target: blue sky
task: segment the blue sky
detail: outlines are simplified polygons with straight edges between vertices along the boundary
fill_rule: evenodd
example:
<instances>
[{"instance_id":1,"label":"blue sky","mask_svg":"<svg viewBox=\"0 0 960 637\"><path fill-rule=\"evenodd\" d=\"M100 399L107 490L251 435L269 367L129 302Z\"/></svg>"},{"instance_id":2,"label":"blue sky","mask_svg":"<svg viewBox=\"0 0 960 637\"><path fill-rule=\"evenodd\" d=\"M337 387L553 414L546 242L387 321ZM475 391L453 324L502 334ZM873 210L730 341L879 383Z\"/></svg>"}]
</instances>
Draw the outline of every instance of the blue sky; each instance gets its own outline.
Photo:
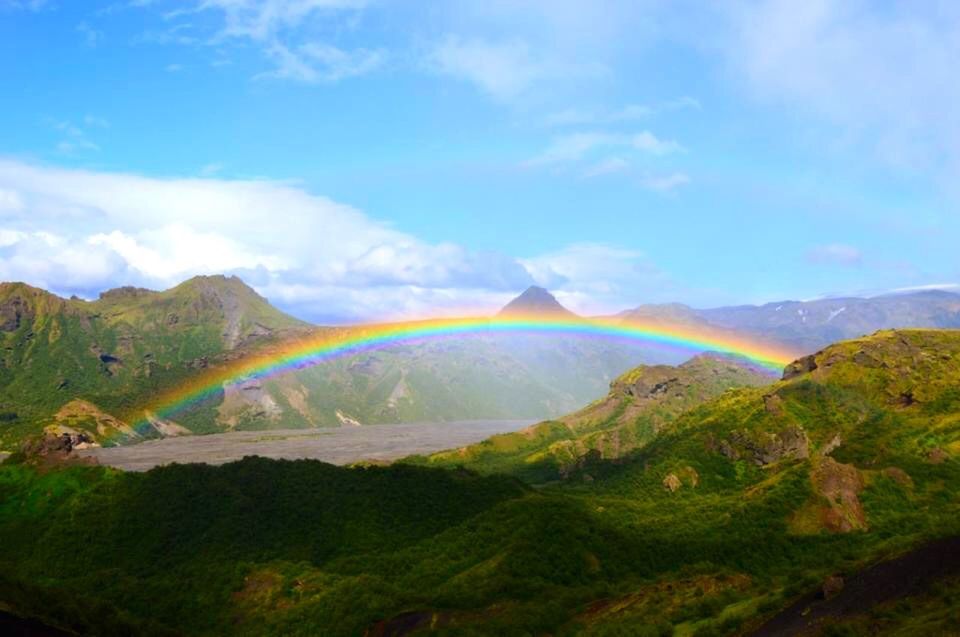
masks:
<instances>
[{"instance_id":1,"label":"blue sky","mask_svg":"<svg viewBox=\"0 0 960 637\"><path fill-rule=\"evenodd\" d=\"M20 280L86 298L120 283L163 288L198 273L237 272L282 308L318 321L365 320L489 310L532 283L548 286L579 312L607 312L650 302L680 301L698 306L877 292L960 281L956 244L960 234L960 84L954 77L960 53L960 6L947 2L778 1L734 2L565 2L330 0L0 0L0 280Z\"/></svg>"}]
</instances>

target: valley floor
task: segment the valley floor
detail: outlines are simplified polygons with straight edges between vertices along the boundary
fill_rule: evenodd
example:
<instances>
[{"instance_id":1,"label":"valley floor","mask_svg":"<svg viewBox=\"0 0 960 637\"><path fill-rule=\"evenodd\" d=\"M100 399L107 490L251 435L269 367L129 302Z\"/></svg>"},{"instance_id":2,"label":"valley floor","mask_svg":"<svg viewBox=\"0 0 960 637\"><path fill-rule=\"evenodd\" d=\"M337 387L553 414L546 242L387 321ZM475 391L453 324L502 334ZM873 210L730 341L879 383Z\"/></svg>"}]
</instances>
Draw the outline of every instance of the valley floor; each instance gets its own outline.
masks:
<instances>
[{"instance_id":1,"label":"valley floor","mask_svg":"<svg viewBox=\"0 0 960 637\"><path fill-rule=\"evenodd\" d=\"M532 421L483 421L401 424L332 428L261 431L247 431L169 438L122 446L79 450L78 455L96 458L101 464L129 471L145 471L163 464L195 462L217 465L255 455L275 459L313 459L340 465L364 461L388 461L411 455L427 453L471 444L496 434L516 431L530 425Z\"/></svg>"}]
</instances>

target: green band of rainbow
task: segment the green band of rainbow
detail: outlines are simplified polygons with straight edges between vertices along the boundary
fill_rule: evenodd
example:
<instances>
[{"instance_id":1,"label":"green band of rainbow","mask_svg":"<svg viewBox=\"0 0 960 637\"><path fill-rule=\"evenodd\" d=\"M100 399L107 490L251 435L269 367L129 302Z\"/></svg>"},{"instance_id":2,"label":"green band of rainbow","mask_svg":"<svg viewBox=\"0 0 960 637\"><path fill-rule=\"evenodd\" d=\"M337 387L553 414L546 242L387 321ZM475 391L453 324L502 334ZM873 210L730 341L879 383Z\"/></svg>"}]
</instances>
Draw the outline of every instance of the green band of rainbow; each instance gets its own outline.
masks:
<instances>
[{"instance_id":1,"label":"green band of rainbow","mask_svg":"<svg viewBox=\"0 0 960 637\"><path fill-rule=\"evenodd\" d=\"M776 345L704 328L615 321L541 317L483 318L445 319L322 330L308 336L277 344L243 358L208 369L187 382L160 395L140 413L149 412L168 419L186 407L208 398L229 384L242 380L273 377L294 370L312 366L339 357L358 354L399 344L457 336L511 334L562 335L581 338L603 338L682 349L692 352L712 351L740 356L774 373L796 358L796 354ZM140 419L137 425L144 424L146 419Z\"/></svg>"}]
</instances>

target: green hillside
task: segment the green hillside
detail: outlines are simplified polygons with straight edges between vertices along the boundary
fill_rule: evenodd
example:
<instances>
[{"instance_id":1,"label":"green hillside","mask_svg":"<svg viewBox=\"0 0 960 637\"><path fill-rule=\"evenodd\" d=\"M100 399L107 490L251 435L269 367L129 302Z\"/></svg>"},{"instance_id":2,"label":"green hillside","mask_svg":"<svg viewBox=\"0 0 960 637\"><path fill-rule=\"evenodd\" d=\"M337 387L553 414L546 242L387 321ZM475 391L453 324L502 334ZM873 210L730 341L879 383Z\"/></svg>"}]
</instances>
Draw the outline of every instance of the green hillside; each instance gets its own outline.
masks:
<instances>
[{"instance_id":1,"label":"green hillside","mask_svg":"<svg viewBox=\"0 0 960 637\"><path fill-rule=\"evenodd\" d=\"M348 421L369 424L477 419L535 419L566 413L602 394L610 379L642 360L643 350L607 343L550 336L473 336L451 341L400 344L364 354L338 359L268 379L239 379L168 421L156 420L144 426L141 407L162 390L177 386L210 366L221 366L287 339L335 329L308 325L280 312L236 277L197 277L164 292L124 287L106 292L96 301L68 300L20 283L0 284L0 451L13 451L22 439L48 428L85 433L97 443L121 444L173 433L209 433L235 429L264 429L339 426Z\"/></svg>"},{"instance_id":2,"label":"green hillside","mask_svg":"<svg viewBox=\"0 0 960 637\"><path fill-rule=\"evenodd\" d=\"M520 432L503 434L464 448L435 454L425 459L410 459L433 466L464 466L477 471L509 473L533 482L546 482L575 475L589 479L589 468L593 463L623 458L652 440L682 413L733 388L766 385L774 380L767 374L757 371L744 362L734 358L704 353L678 366L657 365L637 367L613 381L607 396L568 416L534 425Z\"/></svg>"},{"instance_id":3,"label":"green hillside","mask_svg":"<svg viewBox=\"0 0 960 637\"><path fill-rule=\"evenodd\" d=\"M10 443L48 423L63 406L80 398L111 414L125 413L159 388L173 385L213 361L293 330L302 330L308 326L278 311L237 278L197 277L163 293L127 287L109 291L93 302L62 299L47 292L19 283L0 284L0 336L3 346L0 362L0 440Z\"/></svg>"},{"instance_id":4,"label":"green hillside","mask_svg":"<svg viewBox=\"0 0 960 637\"><path fill-rule=\"evenodd\" d=\"M792 366L782 382L727 391L669 421L645 444L618 460L599 460L590 467L591 481L567 481L533 490L512 478L476 475L467 471L406 466L342 469L311 461L290 462L249 459L223 467L173 466L133 475L91 466L38 472L30 463L0 466L0 598L8 607L72 629L107 634L444 635L747 635L839 574L852 588L865 567L915 549L931 539L960 536L960 332L908 330L840 343ZM858 605L857 614L828 619L809 634L871 635L877 626L906 635L943 634L958 628L955 580L948 578L890 601Z\"/></svg>"}]
</instances>

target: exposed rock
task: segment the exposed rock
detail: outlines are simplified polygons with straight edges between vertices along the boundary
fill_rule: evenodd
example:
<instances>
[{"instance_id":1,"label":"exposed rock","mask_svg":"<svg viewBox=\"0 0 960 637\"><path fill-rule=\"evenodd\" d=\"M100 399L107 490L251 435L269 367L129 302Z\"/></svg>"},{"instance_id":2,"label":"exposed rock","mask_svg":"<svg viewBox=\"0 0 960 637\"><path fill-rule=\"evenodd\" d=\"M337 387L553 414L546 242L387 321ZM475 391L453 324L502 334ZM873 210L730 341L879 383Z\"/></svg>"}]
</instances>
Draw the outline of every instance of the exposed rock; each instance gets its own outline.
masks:
<instances>
[{"instance_id":1,"label":"exposed rock","mask_svg":"<svg viewBox=\"0 0 960 637\"><path fill-rule=\"evenodd\" d=\"M822 585L822 594L824 599L830 599L834 597L842 591L844 587L844 579L838 575L834 575L827 578Z\"/></svg>"},{"instance_id":2,"label":"exposed rock","mask_svg":"<svg viewBox=\"0 0 960 637\"><path fill-rule=\"evenodd\" d=\"M801 375L809 373L817 369L818 365L816 361L815 355L808 355L789 364L784 370L782 380L788 380Z\"/></svg>"},{"instance_id":3,"label":"exposed rock","mask_svg":"<svg viewBox=\"0 0 960 637\"><path fill-rule=\"evenodd\" d=\"M92 441L91 437L82 432L66 432L58 433L46 432L41 436L30 438L23 443L20 450L25 462L43 468L50 468L65 464L97 464L96 459L91 457L81 458L73 453L74 449L83 448L90 445Z\"/></svg>"},{"instance_id":4,"label":"exposed rock","mask_svg":"<svg viewBox=\"0 0 960 637\"><path fill-rule=\"evenodd\" d=\"M124 286L112 289L100 293L99 298L102 300L116 300L126 298L134 299L157 294L156 292L148 289L131 286Z\"/></svg>"},{"instance_id":5,"label":"exposed rock","mask_svg":"<svg viewBox=\"0 0 960 637\"><path fill-rule=\"evenodd\" d=\"M946 451L941 448L934 448L928 452L927 457L927 461L931 464L937 465L941 464L948 459L949 456Z\"/></svg>"},{"instance_id":6,"label":"exposed rock","mask_svg":"<svg viewBox=\"0 0 960 637\"><path fill-rule=\"evenodd\" d=\"M671 473L666 476L662 482L664 488L672 493L676 492L678 490L682 487L682 483L679 477L675 473Z\"/></svg>"},{"instance_id":7,"label":"exposed rock","mask_svg":"<svg viewBox=\"0 0 960 637\"><path fill-rule=\"evenodd\" d=\"M349 426L358 427L362 426L362 423L356 419L344 413L339 410L336 410L335 415L341 426Z\"/></svg>"},{"instance_id":8,"label":"exposed rock","mask_svg":"<svg viewBox=\"0 0 960 637\"><path fill-rule=\"evenodd\" d=\"M875 358L863 350L859 350L853 357L853 362L863 367L873 368L877 368L885 366L883 362Z\"/></svg>"},{"instance_id":9,"label":"exposed rock","mask_svg":"<svg viewBox=\"0 0 960 637\"><path fill-rule=\"evenodd\" d=\"M809 438L804 429L796 425L792 425L777 434L764 432L754 436L743 432L734 432L732 436L734 445L740 446L749 452L755 464L762 466L774 463L784 459L804 459L809 457ZM732 459L733 453L725 452L721 442L721 451L727 457Z\"/></svg>"},{"instance_id":10,"label":"exposed rock","mask_svg":"<svg viewBox=\"0 0 960 637\"><path fill-rule=\"evenodd\" d=\"M730 460L735 461L740 459L740 453L729 442L725 440L721 440L719 444L719 449L720 453Z\"/></svg>"},{"instance_id":11,"label":"exposed rock","mask_svg":"<svg viewBox=\"0 0 960 637\"><path fill-rule=\"evenodd\" d=\"M777 394L768 394L763 397L765 409L767 412L775 416L782 416L784 412L783 407L783 398Z\"/></svg>"},{"instance_id":12,"label":"exposed rock","mask_svg":"<svg viewBox=\"0 0 960 637\"><path fill-rule=\"evenodd\" d=\"M187 435L192 435L191 431L173 421L161 418L151 411L145 411L145 417L151 426L161 435L165 437L175 437Z\"/></svg>"},{"instance_id":13,"label":"exposed rock","mask_svg":"<svg viewBox=\"0 0 960 637\"><path fill-rule=\"evenodd\" d=\"M26 300L19 296L13 296L0 305L0 331L5 332L12 332L18 330L25 319L32 318L32 309L30 305Z\"/></svg>"},{"instance_id":14,"label":"exposed rock","mask_svg":"<svg viewBox=\"0 0 960 637\"><path fill-rule=\"evenodd\" d=\"M820 510L820 518L824 528L830 531L844 533L856 530L866 530L868 526L864 510L858 496L864 487L864 481L859 471L852 465L839 463L828 456L818 462L812 474L815 491L827 502Z\"/></svg>"},{"instance_id":15,"label":"exposed rock","mask_svg":"<svg viewBox=\"0 0 960 637\"><path fill-rule=\"evenodd\" d=\"M838 432L830 441L826 443L820 451L821 456L827 456L835 450L840 447L842 443L842 437Z\"/></svg>"},{"instance_id":16,"label":"exposed rock","mask_svg":"<svg viewBox=\"0 0 960 637\"><path fill-rule=\"evenodd\" d=\"M913 391L905 391L900 393L897 401L901 406L905 407L909 407L917 403L917 401L914 395Z\"/></svg>"}]
</instances>

